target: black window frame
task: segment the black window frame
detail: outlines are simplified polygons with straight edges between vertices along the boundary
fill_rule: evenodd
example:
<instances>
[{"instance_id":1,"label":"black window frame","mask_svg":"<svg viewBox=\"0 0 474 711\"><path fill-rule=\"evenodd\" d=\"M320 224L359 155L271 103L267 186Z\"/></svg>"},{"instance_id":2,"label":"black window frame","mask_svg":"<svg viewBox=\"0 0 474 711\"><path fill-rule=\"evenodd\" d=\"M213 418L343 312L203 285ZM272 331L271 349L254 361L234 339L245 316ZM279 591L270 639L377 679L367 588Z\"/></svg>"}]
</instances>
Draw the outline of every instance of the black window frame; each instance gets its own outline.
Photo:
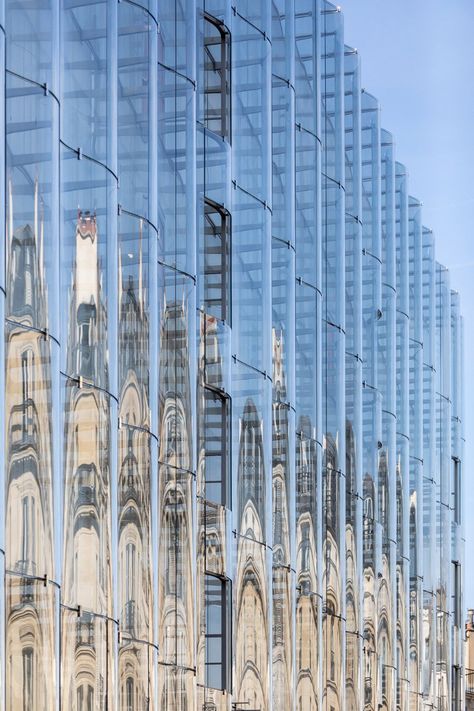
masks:
<instances>
[{"instance_id":1,"label":"black window frame","mask_svg":"<svg viewBox=\"0 0 474 711\"><path fill-rule=\"evenodd\" d=\"M202 253L203 265L203 305L205 313L231 325L231 216L229 211L222 205L204 196L204 220ZM209 283L211 277L220 274L220 285L216 286ZM220 254L220 261L219 265L211 264L210 256ZM210 298L209 293L211 289L220 290L220 298ZM220 248L210 244L213 238L220 241Z\"/></svg>"},{"instance_id":2,"label":"black window frame","mask_svg":"<svg viewBox=\"0 0 474 711\"><path fill-rule=\"evenodd\" d=\"M229 578L212 573L206 572L204 576L204 598L205 620L205 656L204 660L205 682L205 687L225 691L231 689L231 662L232 658L231 649L232 632L231 625L232 595L232 584ZM220 610L220 624L219 631L209 631L210 621L209 622L210 592L209 587L211 583L214 589L213 605L219 604ZM210 640L220 640L220 660L209 662ZM217 686L210 683L210 668L217 668L221 683Z\"/></svg>"},{"instance_id":3,"label":"black window frame","mask_svg":"<svg viewBox=\"0 0 474 711\"><path fill-rule=\"evenodd\" d=\"M203 52L203 69L204 73L203 84L204 103L203 112L203 121L206 128L231 143L231 34L224 22L204 11ZM220 94L220 111L215 115L210 115L210 110L208 106L208 97L213 94ZM216 64L216 59L211 49L217 46L220 48L220 57ZM219 77L219 82L212 83L208 80L211 75Z\"/></svg>"}]
</instances>

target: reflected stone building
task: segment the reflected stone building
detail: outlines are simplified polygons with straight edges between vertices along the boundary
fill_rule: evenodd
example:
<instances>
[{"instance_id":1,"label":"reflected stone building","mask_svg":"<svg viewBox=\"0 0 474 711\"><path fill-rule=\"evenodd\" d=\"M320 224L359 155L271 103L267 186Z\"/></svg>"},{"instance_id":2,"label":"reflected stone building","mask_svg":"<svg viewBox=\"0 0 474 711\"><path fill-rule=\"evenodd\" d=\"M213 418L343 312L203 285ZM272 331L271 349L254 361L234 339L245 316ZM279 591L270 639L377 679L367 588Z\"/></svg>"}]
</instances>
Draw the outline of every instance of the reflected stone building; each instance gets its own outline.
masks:
<instances>
[{"instance_id":1,"label":"reflected stone building","mask_svg":"<svg viewBox=\"0 0 474 711\"><path fill-rule=\"evenodd\" d=\"M0 249L1 376L3 445L0 449L0 711L461 711L470 688L463 662L463 321L447 270L436 261L433 234L424 226L421 202L410 194L407 169L396 160L395 139L384 127L377 98L362 90L359 53L344 43L343 12L325 0L163 0L71 0L67 3L0 1L0 126L5 158L0 167L0 219L5 233Z\"/></svg>"}]
</instances>

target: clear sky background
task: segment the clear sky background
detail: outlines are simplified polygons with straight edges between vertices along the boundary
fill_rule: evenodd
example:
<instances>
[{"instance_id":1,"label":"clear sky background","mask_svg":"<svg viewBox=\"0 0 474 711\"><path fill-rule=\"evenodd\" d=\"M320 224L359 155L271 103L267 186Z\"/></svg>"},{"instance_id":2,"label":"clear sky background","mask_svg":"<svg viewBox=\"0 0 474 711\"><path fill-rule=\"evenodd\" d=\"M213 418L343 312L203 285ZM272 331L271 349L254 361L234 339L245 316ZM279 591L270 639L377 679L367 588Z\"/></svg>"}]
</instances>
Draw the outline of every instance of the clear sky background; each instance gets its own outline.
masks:
<instances>
[{"instance_id":1,"label":"clear sky background","mask_svg":"<svg viewBox=\"0 0 474 711\"><path fill-rule=\"evenodd\" d=\"M474 374L474 121L474 0L340 0L345 22L345 43L359 50L362 67L362 87L379 98L382 110L382 126L393 133L396 143L396 156L408 169L410 194L423 202L423 222L434 231L438 260L451 270L451 287L460 292L465 323L465 433L467 440L463 470L465 498L464 505L466 536L465 607L474 607Z\"/></svg>"}]
</instances>

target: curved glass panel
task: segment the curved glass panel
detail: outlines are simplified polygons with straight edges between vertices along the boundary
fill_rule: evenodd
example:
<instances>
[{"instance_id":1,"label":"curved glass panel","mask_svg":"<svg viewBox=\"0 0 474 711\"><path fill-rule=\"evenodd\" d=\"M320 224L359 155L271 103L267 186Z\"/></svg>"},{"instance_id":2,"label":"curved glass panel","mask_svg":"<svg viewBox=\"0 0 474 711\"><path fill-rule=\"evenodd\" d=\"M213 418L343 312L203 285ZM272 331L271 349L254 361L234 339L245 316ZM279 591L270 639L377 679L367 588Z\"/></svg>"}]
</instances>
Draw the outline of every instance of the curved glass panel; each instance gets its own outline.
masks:
<instances>
[{"instance_id":1,"label":"curved glass panel","mask_svg":"<svg viewBox=\"0 0 474 711\"><path fill-rule=\"evenodd\" d=\"M109 128L115 111L112 105L112 99L116 77L116 62L109 61L110 53L116 30L116 19L114 13L114 6L106 0L98 0L92 3L87 0L72 0L62 9L62 97L61 104L62 110L61 137L69 145L74 148L78 147L87 155L107 164L112 157L107 147L111 137Z\"/></svg>"},{"instance_id":2,"label":"curved glass panel","mask_svg":"<svg viewBox=\"0 0 474 711\"><path fill-rule=\"evenodd\" d=\"M64 604L104 615L112 615L111 581L111 483L110 468L111 414L110 397L103 392L87 385L79 385L74 380L62 378L64 431L63 458L64 523L62 600ZM95 621L91 620L91 626L95 627Z\"/></svg>"},{"instance_id":3,"label":"curved glass panel","mask_svg":"<svg viewBox=\"0 0 474 711\"><path fill-rule=\"evenodd\" d=\"M110 250L109 221L109 211L113 208L115 195L114 180L103 166L86 159L79 160L77 154L67 149L63 149L61 162L63 229L61 260L62 285L61 290L63 347L62 370L72 377L81 378L104 389L109 390L110 354L108 347L109 312L114 315L113 307L108 300L115 299L114 292L109 292L108 283L109 263L114 253Z\"/></svg>"},{"instance_id":4,"label":"curved glass panel","mask_svg":"<svg viewBox=\"0 0 474 711\"><path fill-rule=\"evenodd\" d=\"M7 42L6 67L17 74L41 84L45 84L58 95L58 64L57 59L59 27L59 7L57 3L51 2L25 4L17 0L7 0L5 4L5 25Z\"/></svg>"},{"instance_id":5,"label":"curved glass panel","mask_svg":"<svg viewBox=\"0 0 474 711\"><path fill-rule=\"evenodd\" d=\"M124 208L151 220L156 219L152 213L155 200L149 193L154 189L152 182L152 158L154 145L151 133L154 107L153 101L156 97L155 76L150 65L155 58L153 41L156 25L146 11L128 2L121 2L118 9L118 89L117 134L118 170L120 177L119 201Z\"/></svg>"},{"instance_id":6,"label":"curved glass panel","mask_svg":"<svg viewBox=\"0 0 474 711\"><path fill-rule=\"evenodd\" d=\"M41 88L8 74L6 101L6 141L7 205L6 267L10 277L5 317L27 326L50 332L58 338L59 334L57 319L58 246L59 135L59 119L57 102Z\"/></svg>"}]
</instances>

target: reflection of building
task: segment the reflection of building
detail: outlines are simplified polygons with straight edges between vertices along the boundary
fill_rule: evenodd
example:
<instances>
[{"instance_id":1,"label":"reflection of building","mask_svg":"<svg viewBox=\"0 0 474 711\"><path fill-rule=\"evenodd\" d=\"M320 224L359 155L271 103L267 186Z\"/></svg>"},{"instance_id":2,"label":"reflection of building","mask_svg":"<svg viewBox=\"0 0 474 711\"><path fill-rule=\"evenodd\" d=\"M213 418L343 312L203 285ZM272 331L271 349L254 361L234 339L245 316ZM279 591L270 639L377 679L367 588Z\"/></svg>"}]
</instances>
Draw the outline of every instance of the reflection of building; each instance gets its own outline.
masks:
<instances>
[{"instance_id":1,"label":"reflection of building","mask_svg":"<svg viewBox=\"0 0 474 711\"><path fill-rule=\"evenodd\" d=\"M45 281L43 258L43 227L37 180L33 189L33 223L17 227L8 237L8 264L11 275L10 290L6 305L9 322L5 331L6 387L5 407L6 417L6 537L5 562L8 572L5 591L6 636L5 645L8 677L14 682L7 687L6 708L10 711L20 708L47 707L54 703L54 690L51 682L54 672L55 594L52 588L44 584L44 576L52 576L54 569L52 530L53 511L52 492L53 460L51 436L51 382L49 341L39 329L47 323ZM10 184L10 210L18 206Z\"/></svg>"},{"instance_id":2,"label":"reflection of building","mask_svg":"<svg viewBox=\"0 0 474 711\"><path fill-rule=\"evenodd\" d=\"M474 708L474 610L470 609L469 608L467 620L465 624L464 660L465 678L465 707L466 711L472 711Z\"/></svg>"},{"instance_id":3,"label":"reflection of building","mask_svg":"<svg viewBox=\"0 0 474 711\"><path fill-rule=\"evenodd\" d=\"M382 128L378 100L362 89L358 51L344 45L342 12L326 0L222 3L74 0L66 3L8 2L0 16L0 122L5 160L0 162L0 222L6 239L0 245L0 316L6 318L0 339L3 446L0 450L0 571L4 582L0 599L0 711L16 711L370 711L460 711L464 703L462 644L463 526L462 320L458 295L451 290L447 271L435 261L433 235L423 226L421 204L409 196L407 170L395 161L394 141Z\"/></svg>"}]
</instances>

